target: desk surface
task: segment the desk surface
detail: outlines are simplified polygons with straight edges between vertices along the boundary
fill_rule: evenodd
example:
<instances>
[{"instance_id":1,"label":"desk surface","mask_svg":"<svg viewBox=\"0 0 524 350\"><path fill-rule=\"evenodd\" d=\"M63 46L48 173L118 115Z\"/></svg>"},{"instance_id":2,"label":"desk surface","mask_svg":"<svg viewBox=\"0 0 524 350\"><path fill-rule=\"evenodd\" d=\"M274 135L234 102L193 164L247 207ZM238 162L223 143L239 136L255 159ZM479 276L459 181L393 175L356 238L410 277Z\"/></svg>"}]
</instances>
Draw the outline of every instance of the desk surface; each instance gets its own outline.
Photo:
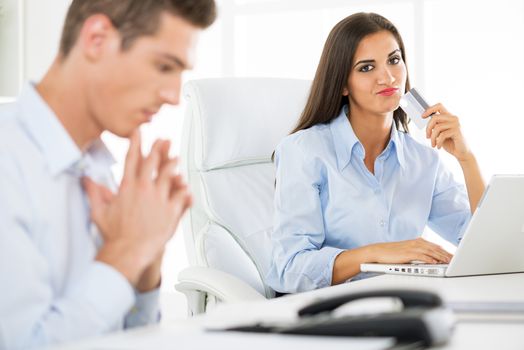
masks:
<instances>
[{"instance_id":1,"label":"desk surface","mask_svg":"<svg viewBox=\"0 0 524 350\"><path fill-rule=\"evenodd\" d=\"M403 288L422 289L435 292L441 295L444 300L455 303L460 302L524 302L524 273L508 274L446 278L436 277L409 276L393 275L384 275L348 283L302 294L303 295L323 297L333 295L346 293L350 291L361 291L377 289L394 288Z\"/></svg>"},{"instance_id":2,"label":"desk surface","mask_svg":"<svg viewBox=\"0 0 524 350\"><path fill-rule=\"evenodd\" d=\"M302 349L316 349L327 346L332 350L340 348L349 349L372 349L388 347L389 342L362 342L358 339L340 339L310 338L306 341L301 338L291 338L280 336L244 335L202 332L202 326L209 316L204 316L169 324L165 324L111 335L63 347L59 349L137 349L146 347L160 349L246 349L252 350L263 349L289 349L298 346ZM373 289L402 288L423 289L439 293L447 303L475 302L480 303L524 303L524 273L516 274L447 278L433 278L429 277L385 275L291 296L270 300L263 304L265 309L281 310L284 305L293 305L297 307L314 299L328 297L334 295ZM506 349L524 349L524 313L506 314L474 314L462 319L459 313L457 326L450 342L445 346L437 349L492 349L498 347Z\"/></svg>"}]
</instances>

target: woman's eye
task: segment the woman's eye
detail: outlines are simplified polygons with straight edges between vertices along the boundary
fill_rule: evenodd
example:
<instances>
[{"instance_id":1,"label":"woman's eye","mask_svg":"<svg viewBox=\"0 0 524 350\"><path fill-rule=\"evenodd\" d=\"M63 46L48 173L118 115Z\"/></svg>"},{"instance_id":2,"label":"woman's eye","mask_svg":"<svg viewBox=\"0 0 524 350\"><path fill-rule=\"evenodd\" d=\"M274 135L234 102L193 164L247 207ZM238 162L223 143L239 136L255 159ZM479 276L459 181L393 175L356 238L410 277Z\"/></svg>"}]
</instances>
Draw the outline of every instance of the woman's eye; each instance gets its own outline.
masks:
<instances>
[{"instance_id":1,"label":"woman's eye","mask_svg":"<svg viewBox=\"0 0 524 350\"><path fill-rule=\"evenodd\" d=\"M390 60L390 64L396 65L396 64L400 63L400 57L396 56L394 58L393 56Z\"/></svg>"},{"instance_id":2,"label":"woman's eye","mask_svg":"<svg viewBox=\"0 0 524 350\"><path fill-rule=\"evenodd\" d=\"M359 71L362 72L368 72L374 69L375 68L371 65L367 65L360 67Z\"/></svg>"}]
</instances>

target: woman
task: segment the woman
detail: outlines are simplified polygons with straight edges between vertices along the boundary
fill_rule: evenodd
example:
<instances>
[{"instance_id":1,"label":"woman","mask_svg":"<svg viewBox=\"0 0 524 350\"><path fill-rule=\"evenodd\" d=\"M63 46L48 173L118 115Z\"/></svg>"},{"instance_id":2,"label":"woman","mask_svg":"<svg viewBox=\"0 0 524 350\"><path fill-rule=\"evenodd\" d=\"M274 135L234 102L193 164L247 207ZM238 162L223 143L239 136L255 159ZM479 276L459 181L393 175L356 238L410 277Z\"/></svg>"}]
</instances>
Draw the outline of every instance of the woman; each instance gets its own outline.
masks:
<instances>
[{"instance_id":1,"label":"woman","mask_svg":"<svg viewBox=\"0 0 524 350\"><path fill-rule=\"evenodd\" d=\"M305 108L295 129L275 149L276 177L274 242L272 265L267 276L267 283L278 292L289 293L309 290L344 282L360 274L360 263L408 263L415 260L431 263L448 263L452 256L440 246L419 238L426 225L448 240L457 242L484 190L484 185L475 157L464 140L458 119L439 104L430 107L422 117L431 117L425 134L431 141L431 148L416 142L408 133L408 118L398 107L401 95L409 89L404 44L395 26L382 16L371 13L357 13L346 18L335 26L327 39ZM467 190L455 180L440 160L436 149L443 148L459 161L464 174Z\"/></svg>"}]
</instances>

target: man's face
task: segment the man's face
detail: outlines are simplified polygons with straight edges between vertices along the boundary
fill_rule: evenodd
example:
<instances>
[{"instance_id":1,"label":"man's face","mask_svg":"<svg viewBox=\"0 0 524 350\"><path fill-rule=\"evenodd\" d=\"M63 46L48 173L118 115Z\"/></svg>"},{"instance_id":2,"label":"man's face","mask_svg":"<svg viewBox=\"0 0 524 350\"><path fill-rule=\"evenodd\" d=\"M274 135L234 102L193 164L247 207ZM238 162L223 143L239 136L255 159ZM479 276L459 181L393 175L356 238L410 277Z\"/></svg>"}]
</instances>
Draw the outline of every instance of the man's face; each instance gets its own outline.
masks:
<instances>
[{"instance_id":1,"label":"man's face","mask_svg":"<svg viewBox=\"0 0 524 350\"><path fill-rule=\"evenodd\" d=\"M136 39L127 50L121 50L119 35L115 35L112 39L108 40L104 54L91 71L92 75L87 88L89 112L101 131L107 130L121 137L128 137L140 124L151 121L152 117L164 103L173 104L178 104L181 85L181 76L183 71L193 66L195 43L200 30L181 18L164 13L160 17L160 23L157 32L152 36L141 36Z\"/></svg>"}]
</instances>

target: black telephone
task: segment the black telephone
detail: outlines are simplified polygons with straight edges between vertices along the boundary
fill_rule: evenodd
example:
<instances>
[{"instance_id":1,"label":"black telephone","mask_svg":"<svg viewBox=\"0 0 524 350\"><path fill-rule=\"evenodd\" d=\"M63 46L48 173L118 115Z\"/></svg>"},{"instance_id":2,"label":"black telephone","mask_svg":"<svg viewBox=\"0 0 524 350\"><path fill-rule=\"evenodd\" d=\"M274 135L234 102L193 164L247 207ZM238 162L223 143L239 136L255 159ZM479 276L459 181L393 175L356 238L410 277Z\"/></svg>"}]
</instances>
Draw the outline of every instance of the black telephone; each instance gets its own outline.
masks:
<instances>
[{"instance_id":1,"label":"black telephone","mask_svg":"<svg viewBox=\"0 0 524 350\"><path fill-rule=\"evenodd\" d=\"M285 325L280 324L275 326L263 324L232 328L228 330L240 331L327 336L376 336L393 337L402 342L420 342L425 346L444 344L449 340L454 324L454 318L452 312L443 306L442 300L438 295L426 291L404 290L391 289L347 294L317 301L303 308L298 311L299 321ZM352 301L368 298L379 298L388 297L398 298L403 303L403 311L372 314L334 317L330 313L337 308Z\"/></svg>"}]
</instances>

